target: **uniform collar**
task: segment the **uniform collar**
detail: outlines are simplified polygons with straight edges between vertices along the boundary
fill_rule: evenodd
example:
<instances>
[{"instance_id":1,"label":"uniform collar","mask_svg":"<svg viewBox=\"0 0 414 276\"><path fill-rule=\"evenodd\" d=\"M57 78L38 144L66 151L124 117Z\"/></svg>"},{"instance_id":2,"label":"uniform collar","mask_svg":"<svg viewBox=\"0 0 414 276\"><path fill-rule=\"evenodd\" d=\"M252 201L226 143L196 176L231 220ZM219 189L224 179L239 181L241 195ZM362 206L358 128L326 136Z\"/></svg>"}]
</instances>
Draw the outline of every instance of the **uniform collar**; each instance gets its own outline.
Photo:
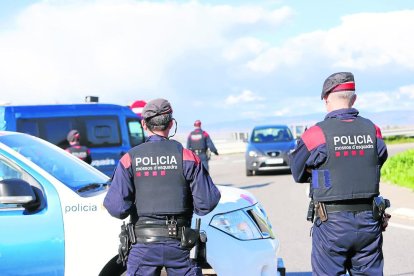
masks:
<instances>
[{"instance_id":1,"label":"uniform collar","mask_svg":"<svg viewBox=\"0 0 414 276\"><path fill-rule=\"evenodd\" d=\"M353 108L343 108L345 109L341 109L335 110L329 113L325 116L325 120L326 119L334 118L343 120L350 119L354 119L358 116L359 112L357 109Z\"/></svg>"},{"instance_id":2,"label":"uniform collar","mask_svg":"<svg viewBox=\"0 0 414 276\"><path fill-rule=\"evenodd\" d=\"M158 135L152 135L147 138L147 142L162 141L167 140L166 138Z\"/></svg>"}]
</instances>

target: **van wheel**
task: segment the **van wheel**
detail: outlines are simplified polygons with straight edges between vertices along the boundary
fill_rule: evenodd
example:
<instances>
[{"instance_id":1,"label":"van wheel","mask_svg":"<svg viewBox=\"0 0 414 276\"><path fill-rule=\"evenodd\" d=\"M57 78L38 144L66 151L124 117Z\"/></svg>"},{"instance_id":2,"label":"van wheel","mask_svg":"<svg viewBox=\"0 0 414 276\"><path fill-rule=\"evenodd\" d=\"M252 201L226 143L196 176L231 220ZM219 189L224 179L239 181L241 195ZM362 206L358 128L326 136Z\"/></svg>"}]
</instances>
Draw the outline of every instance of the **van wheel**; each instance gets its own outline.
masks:
<instances>
[{"instance_id":1,"label":"van wheel","mask_svg":"<svg viewBox=\"0 0 414 276\"><path fill-rule=\"evenodd\" d=\"M246 169L246 176L253 176L253 171L251 170Z\"/></svg>"}]
</instances>

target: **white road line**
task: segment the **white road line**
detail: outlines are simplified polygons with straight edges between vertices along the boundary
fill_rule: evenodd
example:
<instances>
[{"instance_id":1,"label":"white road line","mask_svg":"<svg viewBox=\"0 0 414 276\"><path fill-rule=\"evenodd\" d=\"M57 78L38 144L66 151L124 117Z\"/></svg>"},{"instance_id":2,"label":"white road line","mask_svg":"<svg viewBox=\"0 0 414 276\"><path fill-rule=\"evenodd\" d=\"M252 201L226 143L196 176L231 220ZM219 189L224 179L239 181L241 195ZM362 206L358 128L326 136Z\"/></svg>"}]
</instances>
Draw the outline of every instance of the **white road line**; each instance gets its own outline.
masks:
<instances>
[{"instance_id":1,"label":"white road line","mask_svg":"<svg viewBox=\"0 0 414 276\"><path fill-rule=\"evenodd\" d=\"M391 214L399 217L406 218L414 220L414 209L408 208L395 208L391 213Z\"/></svg>"},{"instance_id":2,"label":"white road line","mask_svg":"<svg viewBox=\"0 0 414 276\"><path fill-rule=\"evenodd\" d=\"M401 224L389 222L389 226L398 228L403 229L414 231L414 226L409 226Z\"/></svg>"}]
</instances>

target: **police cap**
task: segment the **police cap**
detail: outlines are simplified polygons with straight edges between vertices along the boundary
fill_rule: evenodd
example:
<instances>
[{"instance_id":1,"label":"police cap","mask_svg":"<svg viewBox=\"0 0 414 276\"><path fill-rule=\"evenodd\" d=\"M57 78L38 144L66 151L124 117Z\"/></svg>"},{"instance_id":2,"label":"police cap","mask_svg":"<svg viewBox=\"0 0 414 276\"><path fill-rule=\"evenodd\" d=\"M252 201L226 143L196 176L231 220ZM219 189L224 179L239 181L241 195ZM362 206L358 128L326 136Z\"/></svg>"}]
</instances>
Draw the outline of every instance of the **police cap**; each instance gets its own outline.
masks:
<instances>
[{"instance_id":1,"label":"police cap","mask_svg":"<svg viewBox=\"0 0 414 276\"><path fill-rule=\"evenodd\" d=\"M142 117L146 120L150 119L157 116L166 114L170 114L173 112L172 108L170 104L167 100L160 98L149 101L144 107L142 113Z\"/></svg>"},{"instance_id":2,"label":"police cap","mask_svg":"<svg viewBox=\"0 0 414 276\"><path fill-rule=\"evenodd\" d=\"M67 141L70 142L74 142L78 140L79 140L80 136L79 132L77 131L79 130L73 129L72 131L71 129L67 135Z\"/></svg>"},{"instance_id":3,"label":"police cap","mask_svg":"<svg viewBox=\"0 0 414 276\"><path fill-rule=\"evenodd\" d=\"M196 120L194 123L194 126L197 127L201 127L201 121L200 120Z\"/></svg>"},{"instance_id":4,"label":"police cap","mask_svg":"<svg viewBox=\"0 0 414 276\"><path fill-rule=\"evenodd\" d=\"M334 92L347 91L355 91L355 86L354 77L352 73L348 72L339 72L331 75L326 79L323 85L323 87L321 95L321 100L330 93Z\"/></svg>"}]
</instances>

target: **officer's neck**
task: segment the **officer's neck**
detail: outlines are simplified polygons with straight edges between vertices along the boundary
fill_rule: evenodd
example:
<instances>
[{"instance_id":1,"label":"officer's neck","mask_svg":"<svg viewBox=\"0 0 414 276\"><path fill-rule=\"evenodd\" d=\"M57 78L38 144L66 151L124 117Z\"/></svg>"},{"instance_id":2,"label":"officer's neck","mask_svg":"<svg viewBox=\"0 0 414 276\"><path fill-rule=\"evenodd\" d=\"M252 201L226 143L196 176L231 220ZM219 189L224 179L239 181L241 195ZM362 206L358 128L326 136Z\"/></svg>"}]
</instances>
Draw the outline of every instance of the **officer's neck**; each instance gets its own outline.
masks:
<instances>
[{"instance_id":1,"label":"officer's neck","mask_svg":"<svg viewBox=\"0 0 414 276\"><path fill-rule=\"evenodd\" d=\"M326 101L326 108L328 113L330 113L330 112L342 109L352 108L352 104L351 104L347 101L328 101L330 100Z\"/></svg>"},{"instance_id":2,"label":"officer's neck","mask_svg":"<svg viewBox=\"0 0 414 276\"><path fill-rule=\"evenodd\" d=\"M169 130L163 131L158 131L155 130L151 131L149 135L152 136L154 135L162 137L167 139L167 138L169 134Z\"/></svg>"}]
</instances>

